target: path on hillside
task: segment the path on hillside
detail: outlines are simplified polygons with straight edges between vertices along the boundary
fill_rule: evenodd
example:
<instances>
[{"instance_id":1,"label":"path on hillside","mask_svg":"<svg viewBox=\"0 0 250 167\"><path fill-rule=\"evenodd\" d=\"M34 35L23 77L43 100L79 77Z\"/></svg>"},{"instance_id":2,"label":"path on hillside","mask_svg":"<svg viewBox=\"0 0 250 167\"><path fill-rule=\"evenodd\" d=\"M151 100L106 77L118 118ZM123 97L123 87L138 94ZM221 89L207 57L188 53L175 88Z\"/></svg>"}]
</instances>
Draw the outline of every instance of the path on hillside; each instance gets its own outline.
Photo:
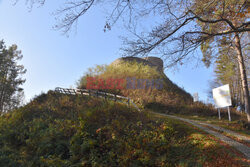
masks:
<instances>
[{"instance_id":1,"label":"path on hillside","mask_svg":"<svg viewBox=\"0 0 250 167\"><path fill-rule=\"evenodd\" d=\"M245 136L243 136L229 130L224 129L214 125L209 124L198 121L196 121L188 119L175 116L166 114L156 113L163 116L165 116L176 119L189 123L196 127L197 127L202 130L218 138L222 141L235 148L242 153L249 159L250 159L250 149L249 147L234 140L220 133L208 128L209 127L201 126L204 125L209 126L215 129L223 129L223 131L224 131L236 137L240 138L247 139L248 142L249 140L249 138Z\"/></svg>"},{"instance_id":2,"label":"path on hillside","mask_svg":"<svg viewBox=\"0 0 250 167\"><path fill-rule=\"evenodd\" d=\"M214 125L206 123L199 121L194 121L202 125L204 125L210 127L219 131L221 131L233 136L248 143L250 143L250 137L244 136L242 135L227 129Z\"/></svg>"}]
</instances>

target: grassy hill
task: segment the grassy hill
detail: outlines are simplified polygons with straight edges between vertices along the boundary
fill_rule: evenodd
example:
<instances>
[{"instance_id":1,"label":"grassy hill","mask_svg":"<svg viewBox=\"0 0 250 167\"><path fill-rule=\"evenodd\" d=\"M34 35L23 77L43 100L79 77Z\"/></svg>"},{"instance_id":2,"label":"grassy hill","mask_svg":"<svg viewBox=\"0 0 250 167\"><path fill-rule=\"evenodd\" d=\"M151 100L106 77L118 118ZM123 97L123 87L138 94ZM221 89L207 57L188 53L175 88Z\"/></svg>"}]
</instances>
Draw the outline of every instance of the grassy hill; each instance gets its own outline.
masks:
<instances>
[{"instance_id":1,"label":"grassy hill","mask_svg":"<svg viewBox=\"0 0 250 167\"><path fill-rule=\"evenodd\" d=\"M155 115L148 111L180 113L187 115L216 115L216 111L202 104L197 103L193 105L191 95L186 92L168 79L165 75L152 67L135 62L125 63L115 66L98 66L89 70L89 72L81 78L78 84L79 88L86 88L86 78L90 76L101 78L121 78L132 77L148 79L155 79L159 78L163 79L163 89L135 89L105 90L108 92L119 94L130 97L145 109L139 111L124 104L117 103L99 98L84 96L63 95L50 91L46 94L42 94L33 99L30 103L18 109L0 116L0 166L22 167L33 166L64 167L72 166L76 167L85 166L157 166L228 166L232 165L239 166L241 157L239 154L230 148L226 148L212 137L184 123Z\"/></svg>"},{"instance_id":2,"label":"grassy hill","mask_svg":"<svg viewBox=\"0 0 250 167\"><path fill-rule=\"evenodd\" d=\"M84 74L80 79L78 83L78 88L86 88L87 82L87 78L90 77L100 78L104 80L108 80L110 78L121 78L125 80L123 85L123 89L117 90L118 89L113 89L101 90L129 97L134 100L138 104L148 107L152 108L156 107L160 107L165 110L174 108L177 106L181 106L193 103L192 102L192 96L184 90L177 85L172 82L163 72L161 72L155 67L150 66L143 63L139 63L136 61L120 61L119 64L103 65L98 65L94 68L90 68L87 73ZM127 82L127 78L129 78L155 80L162 79L162 89L152 88L146 88L146 80L144 83L144 88L142 89L138 88L134 89L130 89L127 87L128 83ZM138 81L136 85L138 85Z\"/></svg>"},{"instance_id":3,"label":"grassy hill","mask_svg":"<svg viewBox=\"0 0 250 167\"><path fill-rule=\"evenodd\" d=\"M98 65L94 68L90 68L88 72L83 75L80 79L78 83L78 88L86 88L87 81L86 78L89 77L93 77L105 79L112 78L122 78L124 79L133 77L139 79L163 79L163 88L159 90L160 89L127 89L127 83L125 82L123 86L123 89L119 90L115 89L111 90L110 89L106 90L101 89L101 91L104 91L122 95L128 97L132 98L134 102L135 102L143 108L151 111L172 114L178 114L182 116L191 116L191 118L200 118L205 120L210 119L217 121L218 119L218 112L212 105L208 105L201 102L193 102L192 96L187 92L174 83L160 70L153 66L148 65L142 62L138 62L137 60L123 61L123 59L119 59L119 63L113 63L110 65ZM228 117L227 110L221 110L221 114L222 118L225 122L225 127L232 129L237 129L237 131L246 131L250 127L247 123L246 118L244 114L240 114L235 111L235 109L231 109L232 122L228 122ZM231 126L233 122L233 126Z\"/></svg>"},{"instance_id":4,"label":"grassy hill","mask_svg":"<svg viewBox=\"0 0 250 167\"><path fill-rule=\"evenodd\" d=\"M202 102L198 102L194 103L191 95L183 89L171 81L164 73L160 71L155 67L143 63L139 63L136 61L124 61L120 60L119 63L108 65L98 65L95 67L89 69L88 72L83 75L78 82L78 88L86 88L87 82L87 77L94 77L98 79L100 78L104 80L111 78L121 78L125 79L125 83L123 85L123 89L118 90L116 89L101 89L101 91L104 91L122 95L130 98L139 105L146 109L152 110L156 112L168 113L188 115L194 116L213 117L217 118L218 114L212 105L206 105ZM127 86L126 78L133 78L140 79L162 79L163 83L162 89L153 89L149 88L139 89L128 89ZM240 116L232 112L232 117L238 119ZM226 112L222 112L222 116L226 118Z\"/></svg>"},{"instance_id":5,"label":"grassy hill","mask_svg":"<svg viewBox=\"0 0 250 167\"><path fill-rule=\"evenodd\" d=\"M230 164L238 164L235 154L231 154L231 151L221 154L225 149L205 135L195 130L191 127L178 122L156 117L144 112L139 112L132 108L128 108L126 105L89 97L81 97L62 95L51 92L47 94L42 94L34 99L27 105L0 117L0 166L22 167L33 166L35 167L40 166L59 167L68 166L184 166L198 166L202 164L213 164L214 152L216 152L216 158L220 158L221 164L228 164L228 157L230 157ZM206 147L202 146L206 143Z\"/></svg>"}]
</instances>

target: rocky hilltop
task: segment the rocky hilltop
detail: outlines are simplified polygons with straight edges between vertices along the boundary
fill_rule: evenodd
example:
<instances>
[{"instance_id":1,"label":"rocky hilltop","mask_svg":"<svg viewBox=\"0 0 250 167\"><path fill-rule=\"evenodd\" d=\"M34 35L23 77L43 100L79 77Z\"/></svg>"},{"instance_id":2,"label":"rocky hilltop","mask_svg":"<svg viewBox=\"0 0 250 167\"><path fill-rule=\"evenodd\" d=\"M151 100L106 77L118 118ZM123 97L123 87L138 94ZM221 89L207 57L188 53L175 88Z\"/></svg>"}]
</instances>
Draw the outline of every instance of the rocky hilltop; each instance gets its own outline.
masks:
<instances>
[{"instance_id":1,"label":"rocky hilltop","mask_svg":"<svg viewBox=\"0 0 250 167\"><path fill-rule=\"evenodd\" d=\"M124 57L117 59L111 64L114 65L118 65L123 62L126 61L124 62L129 62L136 61L138 63L142 63L146 65L148 65L152 67L156 67L159 72L163 72L163 60L161 58L155 57L147 57L143 58L135 57Z\"/></svg>"}]
</instances>

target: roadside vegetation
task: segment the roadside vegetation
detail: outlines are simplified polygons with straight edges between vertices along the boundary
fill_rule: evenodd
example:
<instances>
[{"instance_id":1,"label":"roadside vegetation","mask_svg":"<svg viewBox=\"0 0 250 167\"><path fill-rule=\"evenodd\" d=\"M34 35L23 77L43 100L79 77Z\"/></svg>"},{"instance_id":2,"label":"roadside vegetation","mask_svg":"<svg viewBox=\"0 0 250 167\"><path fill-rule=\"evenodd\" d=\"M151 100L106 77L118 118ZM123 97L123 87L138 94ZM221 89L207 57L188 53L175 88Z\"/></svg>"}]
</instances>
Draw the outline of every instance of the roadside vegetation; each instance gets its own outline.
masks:
<instances>
[{"instance_id":1,"label":"roadside vegetation","mask_svg":"<svg viewBox=\"0 0 250 167\"><path fill-rule=\"evenodd\" d=\"M181 106L177 105L170 108L165 107L161 104L152 104L148 105L147 109L154 112L158 112L167 114L171 114L185 118L189 118L189 119L202 121L208 123L214 124L227 129L249 136L250 134L250 125L247 121L246 115L247 114L238 112L235 108L231 108L230 110L232 122L228 120L228 113L227 109L222 109L220 110L221 114L221 120L219 120L218 116L218 112L214 107L213 105L209 104L205 104L201 102L197 102L190 104Z\"/></svg>"},{"instance_id":2,"label":"roadside vegetation","mask_svg":"<svg viewBox=\"0 0 250 167\"><path fill-rule=\"evenodd\" d=\"M231 113L232 121L229 121L228 118L228 114L226 110L222 110L221 113L221 120L219 120L218 115L218 113L213 114L215 115L209 116L203 116L196 114L189 115L179 114L175 114L175 115L194 120L196 120L204 122L211 124L217 125L223 128L231 130L246 136L250 136L250 130L249 123L247 123L247 120L245 114L239 113L235 111L231 111Z\"/></svg>"}]
</instances>

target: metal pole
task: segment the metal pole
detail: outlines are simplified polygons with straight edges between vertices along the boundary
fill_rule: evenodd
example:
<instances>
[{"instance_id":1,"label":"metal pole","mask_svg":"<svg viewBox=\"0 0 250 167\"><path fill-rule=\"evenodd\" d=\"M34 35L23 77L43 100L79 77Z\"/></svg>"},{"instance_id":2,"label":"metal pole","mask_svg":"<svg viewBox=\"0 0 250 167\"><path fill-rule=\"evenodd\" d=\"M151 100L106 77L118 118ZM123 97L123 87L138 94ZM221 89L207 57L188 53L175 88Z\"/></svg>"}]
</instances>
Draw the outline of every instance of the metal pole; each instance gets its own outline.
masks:
<instances>
[{"instance_id":1,"label":"metal pole","mask_svg":"<svg viewBox=\"0 0 250 167\"><path fill-rule=\"evenodd\" d=\"M229 121L231 121L230 110L229 105L228 107L228 113Z\"/></svg>"},{"instance_id":2,"label":"metal pole","mask_svg":"<svg viewBox=\"0 0 250 167\"><path fill-rule=\"evenodd\" d=\"M219 120L221 120L220 109L219 107L218 110Z\"/></svg>"}]
</instances>

